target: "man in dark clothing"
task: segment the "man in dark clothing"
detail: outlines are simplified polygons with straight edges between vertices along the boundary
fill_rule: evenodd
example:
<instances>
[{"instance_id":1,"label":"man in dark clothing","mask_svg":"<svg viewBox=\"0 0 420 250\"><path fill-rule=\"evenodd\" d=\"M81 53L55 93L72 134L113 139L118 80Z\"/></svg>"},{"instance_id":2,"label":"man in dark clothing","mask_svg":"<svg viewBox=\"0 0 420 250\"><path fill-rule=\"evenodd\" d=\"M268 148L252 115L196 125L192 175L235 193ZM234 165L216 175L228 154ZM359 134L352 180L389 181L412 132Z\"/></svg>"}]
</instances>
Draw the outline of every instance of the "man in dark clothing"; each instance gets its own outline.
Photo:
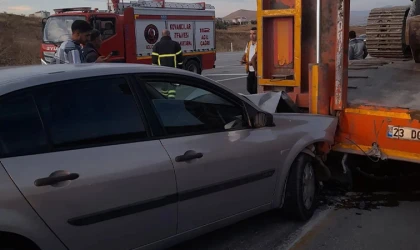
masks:
<instances>
[{"instance_id":1,"label":"man in dark clothing","mask_svg":"<svg viewBox=\"0 0 420 250\"><path fill-rule=\"evenodd\" d=\"M361 39L357 39L355 31L350 31L349 34L349 40L350 38L349 45L349 50L348 52L349 60L361 60L366 58L368 54L368 53L365 42Z\"/></svg>"},{"instance_id":2,"label":"man in dark clothing","mask_svg":"<svg viewBox=\"0 0 420 250\"><path fill-rule=\"evenodd\" d=\"M85 62L88 63L92 63L96 62L99 57L101 57L101 55L98 50L100 49L102 42L101 32L95 29L91 33L90 37L90 41L83 47L82 52L83 50L83 55L85 58ZM110 53L108 56L103 59L103 61L106 61L111 55Z\"/></svg>"},{"instance_id":3,"label":"man in dark clothing","mask_svg":"<svg viewBox=\"0 0 420 250\"><path fill-rule=\"evenodd\" d=\"M177 68L182 69L183 63L183 56L182 49L179 43L171 39L170 35L170 31L165 28L162 32L162 36L161 40L154 45L152 53L152 64L157 65ZM162 95L169 99L176 99L176 86L170 83L166 83L157 91L160 91Z\"/></svg>"},{"instance_id":4,"label":"man in dark clothing","mask_svg":"<svg viewBox=\"0 0 420 250\"><path fill-rule=\"evenodd\" d=\"M183 63L183 56L182 49L179 43L171 39L170 35L170 31L166 29L162 30L162 36L161 40L154 45L152 53L152 64L157 65L170 67L174 67L182 69Z\"/></svg>"}]
</instances>

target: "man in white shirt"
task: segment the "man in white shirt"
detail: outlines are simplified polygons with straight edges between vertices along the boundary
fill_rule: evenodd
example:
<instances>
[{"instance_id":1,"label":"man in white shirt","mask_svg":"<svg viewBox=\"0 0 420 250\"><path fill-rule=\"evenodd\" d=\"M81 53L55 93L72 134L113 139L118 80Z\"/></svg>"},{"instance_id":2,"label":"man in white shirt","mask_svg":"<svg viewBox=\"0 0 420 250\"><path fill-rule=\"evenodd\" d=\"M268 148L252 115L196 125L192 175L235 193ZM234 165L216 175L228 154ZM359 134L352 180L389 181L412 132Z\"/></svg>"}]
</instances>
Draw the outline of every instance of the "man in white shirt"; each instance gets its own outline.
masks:
<instances>
[{"instance_id":1,"label":"man in white shirt","mask_svg":"<svg viewBox=\"0 0 420 250\"><path fill-rule=\"evenodd\" d=\"M247 91L251 94L257 94L257 88L256 67L256 63L257 41L257 31L256 27L253 27L250 31L250 40L247 44L242 60L242 63L246 65L246 73L248 74L247 81Z\"/></svg>"}]
</instances>

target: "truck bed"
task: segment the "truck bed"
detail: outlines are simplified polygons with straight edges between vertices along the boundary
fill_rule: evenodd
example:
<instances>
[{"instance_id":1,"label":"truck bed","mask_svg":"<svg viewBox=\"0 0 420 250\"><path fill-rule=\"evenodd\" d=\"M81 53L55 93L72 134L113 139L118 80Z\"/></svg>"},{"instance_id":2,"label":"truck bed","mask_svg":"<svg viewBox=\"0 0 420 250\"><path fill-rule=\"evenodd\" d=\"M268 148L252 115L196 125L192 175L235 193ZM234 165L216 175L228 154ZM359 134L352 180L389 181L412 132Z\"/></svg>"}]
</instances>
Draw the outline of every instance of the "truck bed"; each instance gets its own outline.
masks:
<instances>
[{"instance_id":1,"label":"truck bed","mask_svg":"<svg viewBox=\"0 0 420 250\"><path fill-rule=\"evenodd\" d=\"M372 58L358 61L351 61L349 65L348 98L348 103L351 108L359 105L378 106L392 108L405 108L415 110L420 110L420 64L415 64L413 60L386 60Z\"/></svg>"}]
</instances>

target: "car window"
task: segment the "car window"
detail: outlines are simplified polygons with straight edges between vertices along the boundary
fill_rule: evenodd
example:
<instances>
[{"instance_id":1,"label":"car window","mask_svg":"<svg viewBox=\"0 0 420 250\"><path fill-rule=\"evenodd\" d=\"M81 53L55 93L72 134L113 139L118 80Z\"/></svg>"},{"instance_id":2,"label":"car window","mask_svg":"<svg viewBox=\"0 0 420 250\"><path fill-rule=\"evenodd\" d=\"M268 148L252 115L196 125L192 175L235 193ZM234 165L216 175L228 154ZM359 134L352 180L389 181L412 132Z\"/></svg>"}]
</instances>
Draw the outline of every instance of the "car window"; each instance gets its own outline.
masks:
<instances>
[{"instance_id":1,"label":"car window","mask_svg":"<svg viewBox=\"0 0 420 250\"><path fill-rule=\"evenodd\" d=\"M166 131L170 135L178 135L194 133L204 133L247 128L247 123L245 122L243 108L218 95L201 88L196 87L175 82L153 81L147 81L145 84L147 94L151 100L156 111Z\"/></svg>"},{"instance_id":2,"label":"car window","mask_svg":"<svg viewBox=\"0 0 420 250\"><path fill-rule=\"evenodd\" d=\"M34 101L32 96L21 96L19 97L5 98L0 101L0 153L2 157L6 157L30 154L42 152L48 149L48 145L42 122L40 118Z\"/></svg>"},{"instance_id":3,"label":"car window","mask_svg":"<svg viewBox=\"0 0 420 250\"><path fill-rule=\"evenodd\" d=\"M41 89L36 95L36 100L40 110L42 117L48 128L54 148L67 147L80 147L98 144L116 143L146 138L147 134L142 119L141 115L135 101L133 94L124 78L118 78L96 79L85 81L74 81L63 84L59 84Z\"/></svg>"}]
</instances>

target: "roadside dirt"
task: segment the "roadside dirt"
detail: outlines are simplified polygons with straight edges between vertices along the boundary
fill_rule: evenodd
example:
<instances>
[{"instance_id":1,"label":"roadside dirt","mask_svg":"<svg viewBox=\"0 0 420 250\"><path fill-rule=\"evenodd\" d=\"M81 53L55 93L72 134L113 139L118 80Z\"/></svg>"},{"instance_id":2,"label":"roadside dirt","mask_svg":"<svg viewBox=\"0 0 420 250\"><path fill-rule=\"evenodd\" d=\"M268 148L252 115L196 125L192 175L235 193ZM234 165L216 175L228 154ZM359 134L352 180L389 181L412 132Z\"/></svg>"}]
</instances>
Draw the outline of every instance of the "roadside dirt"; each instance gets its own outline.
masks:
<instances>
[{"instance_id":1,"label":"roadside dirt","mask_svg":"<svg viewBox=\"0 0 420 250\"><path fill-rule=\"evenodd\" d=\"M39 55L41 36L41 20L36 18L32 18L9 14L0 14L0 66L10 66L34 64L40 64Z\"/></svg>"}]
</instances>

